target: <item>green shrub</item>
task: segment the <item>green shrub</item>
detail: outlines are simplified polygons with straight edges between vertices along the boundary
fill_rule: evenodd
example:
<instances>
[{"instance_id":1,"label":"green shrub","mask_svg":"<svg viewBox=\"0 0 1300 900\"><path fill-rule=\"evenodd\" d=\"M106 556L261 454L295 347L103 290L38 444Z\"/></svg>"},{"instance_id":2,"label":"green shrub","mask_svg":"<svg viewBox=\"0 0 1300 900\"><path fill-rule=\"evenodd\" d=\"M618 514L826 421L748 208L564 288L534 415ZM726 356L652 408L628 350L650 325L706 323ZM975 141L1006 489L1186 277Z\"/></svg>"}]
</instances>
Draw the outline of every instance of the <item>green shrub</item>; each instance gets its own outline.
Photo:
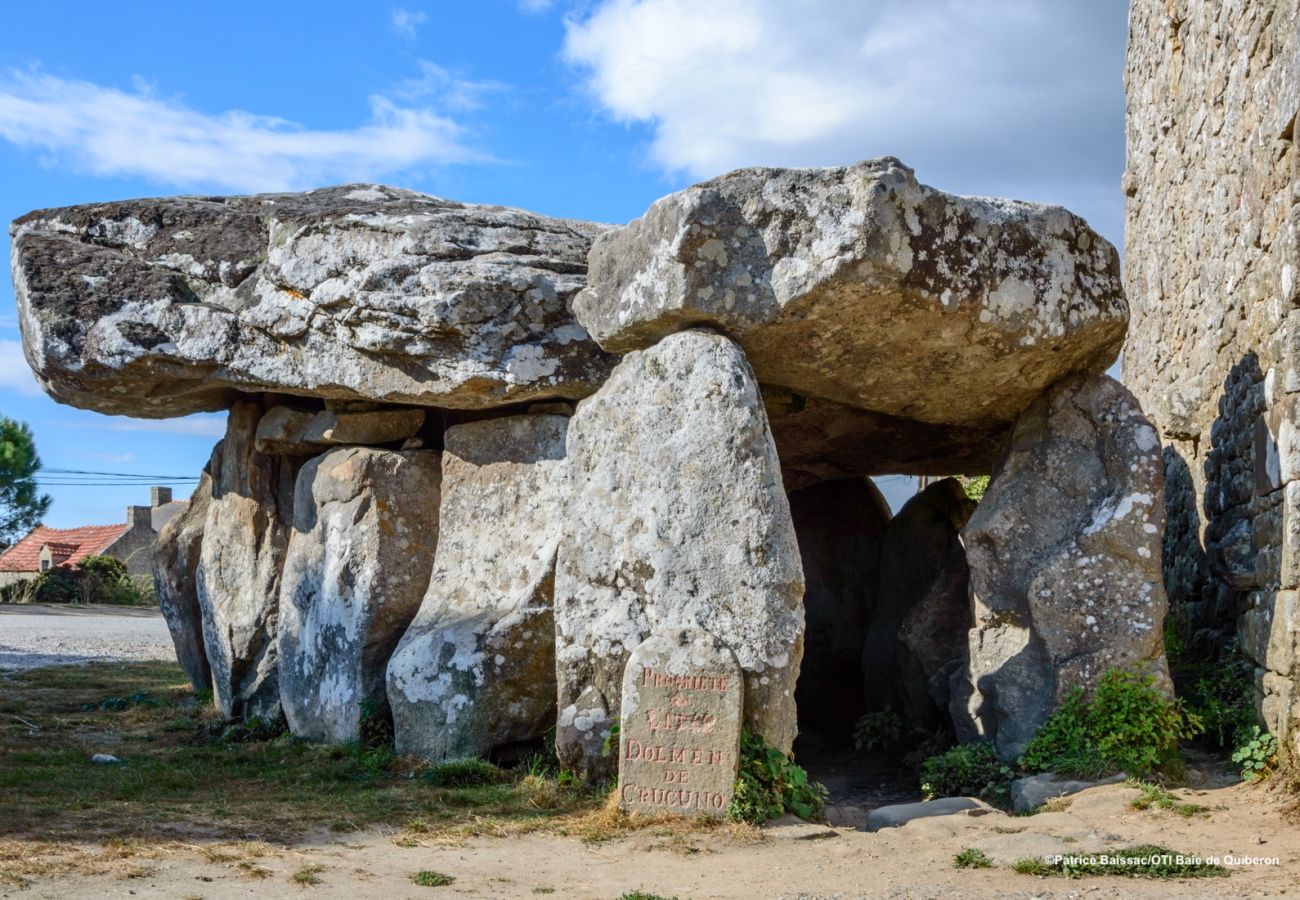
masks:
<instances>
[{"instance_id":1,"label":"green shrub","mask_svg":"<svg viewBox=\"0 0 1300 900\"><path fill-rule=\"evenodd\" d=\"M990 868L993 864L987 855L981 850L974 848L966 848L954 856L954 867L959 868Z\"/></svg>"},{"instance_id":2,"label":"green shrub","mask_svg":"<svg viewBox=\"0 0 1300 900\"><path fill-rule=\"evenodd\" d=\"M1232 761L1240 766L1241 776L1244 781L1253 782L1261 780L1276 766L1279 746L1277 737L1253 725L1239 732L1237 746L1232 756Z\"/></svg>"},{"instance_id":3,"label":"green shrub","mask_svg":"<svg viewBox=\"0 0 1300 900\"><path fill-rule=\"evenodd\" d=\"M1229 646L1226 658L1182 669L1183 678L1175 678L1176 685L1188 708L1202 721L1206 738L1220 749L1234 748L1240 743L1239 736L1258 724L1254 704L1254 678L1253 665L1233 648Z\"/></svg>"},{"instance_id":4,"label":"green shrub","mask_svg":"<svg viewBox=\"0 0 1300 900\"><path fill-rule=\"evenodd\" d=\"M108 556L91 556L82 561L78 567L56 566L39 574L34 578L8 586L0 591L0 602L78 603L141 606L155 605L152 583L148 580L132 578L121 561Z\"/></svg>"},{"instance_id":5,"label":"green shrub","mask_svg":"<svg viewBox=\"0 0 1300 900\"><path fill-rule=\"evenodd\" d=\"M470 757L435 763L422 773L421 777L430 784L441 787L470 787L500 783L506 776L504 772L489 762L477 758Z\"/></svg>"},{"instance_id":6,"label":"green shrub","mask_svg":"<svg viewBox=\"0 0 1300 900\"><path fill-rule=\"evenodd\" d=\"M1180 701L1171 700L1154 686L1154 677L1113 669L1102 676L1089 700L1080 688L1071 691L1025 749L1019 764L1029 771L1053 771L1059 774L1095 777L1122 771L1139 778L1174 769L1180 764L1179 739L1192 737L1203 729L1198 717L1186 710Z\"/></svg>"},{"instance_id":7,"label":"green shrub","mask_svg":"<svg viewBox=\"0 0 1300 900\"><path fill-rule=\"evenodd\" d=\"M1007 806L1010 790L1010 783L1014 776L1012 769L1001 761L990 744L968 744L955 747L942 754L931 757L924 762L921 769L921 789L923 798L929 800L941 797L960 796L975 796L997 805Z\"/></svg>"},{"instance_id":8,"label":"green shrub","mask_svg":"<svg viewBox=\"0 0 1300 900\"><path fill-rule=\"evenodd\" d=\"M856 749L869 752L888 749L898 746L904 737L904 724L900 716L890 708L869 712L863 715L856 724L853 736Z\"/></svg>"},{"instance_id":9,"label":"green shrub","mask_svg":"<svg viewBox=\"0 0 1300 900\"><path fill-rule=\"evenodd\" d=\"M434 887L447 886L453 884L456 879L452 876L439 872L428 870L424 870L415 873L410 876L411 881L418 886Z\"/></svg>"},{"instance_id":10,"label":"green shrub","mask_svg":"<svg viewBox=\"0 0 1300 900\"><path fill-rule=\"evenodd\" d=\"M821 816L827 791L823 786L809 780L806 770L794 763L793 759L765 742L762 737L743 731L739 766L734 795L727 812L729 819L759 824L788 812L804 819L815 819Z\"/></svg>"}]
</instances>

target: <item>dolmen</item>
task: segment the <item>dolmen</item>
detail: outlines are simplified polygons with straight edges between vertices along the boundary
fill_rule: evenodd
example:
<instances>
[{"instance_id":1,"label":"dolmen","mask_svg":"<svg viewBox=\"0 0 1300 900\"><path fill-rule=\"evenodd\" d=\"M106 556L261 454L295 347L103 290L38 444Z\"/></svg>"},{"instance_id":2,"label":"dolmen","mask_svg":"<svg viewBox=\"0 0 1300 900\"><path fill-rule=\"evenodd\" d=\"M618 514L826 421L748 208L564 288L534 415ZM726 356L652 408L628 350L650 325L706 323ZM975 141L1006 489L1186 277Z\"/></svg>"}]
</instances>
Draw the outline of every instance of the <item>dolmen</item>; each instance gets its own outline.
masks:
<instances>
[{"instance_id":1,"label":"dolmen","mask_svg":"<svg viewBox=\"0 0 1300 900\"><path fill-rule=\"evenodd\" d=\"M660 199L634 222L616 228L366 184L244 197L178 197L38 210L12 223L13 271L26 358L42 387L57 401L110 414L157 418L226 409L228 422L188 509L162 532L156 586L183 668L226 717L284 718L295 735L335 744L359 740L370 718L392 720L398 752L432 759L509 753L553 730L559 760L590 778L611 777L629 752L630 806L680 803L712 815L721 799L708 760L734 760L739 728L788 752L807 710L829 720L882 690L919 715L947 717L963 741L987 741L1012 759L1070 687L1091 685L1110 667L1140 668L1168 684L1162 641L1162 467L1158 437L1132 395L1108 375L1129 321L1115 248L1061 207L951 195L923 185L900 161L886 157L837 168L740 170ZM928 492L896 526L868 475L993 476L978 507L948 486ZM698 764L654 748L664 728L691 735Z\"/></svg>"}]
</instances>

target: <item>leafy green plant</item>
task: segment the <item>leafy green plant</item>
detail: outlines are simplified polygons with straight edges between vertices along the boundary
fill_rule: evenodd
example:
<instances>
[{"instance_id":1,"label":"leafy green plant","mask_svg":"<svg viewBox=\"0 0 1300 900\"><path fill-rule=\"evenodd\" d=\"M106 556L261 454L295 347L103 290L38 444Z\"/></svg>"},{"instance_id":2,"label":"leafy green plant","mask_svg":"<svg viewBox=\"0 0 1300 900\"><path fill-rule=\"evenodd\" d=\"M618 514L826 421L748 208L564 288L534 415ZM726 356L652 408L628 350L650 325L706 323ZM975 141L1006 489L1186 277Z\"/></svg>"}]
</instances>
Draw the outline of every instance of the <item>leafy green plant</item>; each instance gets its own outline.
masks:
<instances>
[{"instance_id":1,"label":"leafy green plant","mask_svg":"<svg viewBox=\"0 0 1300 900\"><path fill-rule=\"evenodd\" d=\"M450 885L454 883L456 879L452 876L439 872L428 870L423 870L410 875L411 881L418 886L433 887L438 887Z\"/></svg>"},{"instance_id":2,"label":"leafy green plant","mask_svg":"<svg viewBox=\"0 0 1300 900\"><path fill-rule=\"evenodd\" d=\"M729 819L759 824L788 812L804 819L820 818L827 793L823 786L810 780L806 771L785 754L770 745L760 736L751 734L747 730L742 732L739 768L734 794L727 813Z\"/></svg>"},{"instance_id":3,"label":"leafy green plant","mask_svg":"<svg viewBox=\"0 0 1300 900\"><path fill-rule=\"evenodd\" d=\"M981 850L974 848L966 848L954 856L954 867L959 868L990 868L993 864L987 855Z\"/></svg>"},{"instance_id":4,"label":"leafy green plant","mask_svg":"<svg viewBox=\"0 0 1300 900\"><path fill-rule=\"evenodd\" d=\"M468 787L501 783L506 777L505 773L489 762L478 758L468 757L436 763L425 769L421 776L429 784L441 787Z\"/></svg>"},{"instance_id":5,"label":"leafy green plant","mask_svg":"<svg viewBox=\"0 0 1300 900\"><path fill-rule=\"evenodd\" d=\"M870 752L889 749L898 746L904 737L904 724L900 716L890 708L869 712L860 717L856 724L853 736L855 745L858 750Z\"/></svg>"},{"instance_id":6,"label":"leafy green plant","mask_svg":"<svg viewBox=\"0 0 1300 900\"><path fill-rule=\"evenodd\" d=\"M602 756L608 757L612 754L617 753L620 739L621 729L621 722L620 717L615 716L602 743Z\"/></svg>"},{"instance_id":7,"label":"leafy green plant","mask_svg":"<svg viewBox=\"0 0 1300 900\"><path fill-rule=\"evenodd\" d=\"M1241 776L1244 781L1253 782L1261 780L1276 766L1279 743L1275 736L1261 729L1255 724L1239 733L1237 747L1232 756L1232 761L1240 766Z\"/></svg>"},{"instance_id":8,"label":"leafy green plant","mask_svg":"<svg viewBox=\"0 0 1300 900\"><path fill-rule=\"evenodd\" d=\"M928 758L921 767L921 791L924 799L929 800L941 797L973 795L997 805L1007 805L1010 794L1010 783L1014 776L1012 769L1001 761L990 744L968 744L955 747L942 754Z\"/></svg>"},{"instance_id":9,"label":"leafy green plant","mask_svg":"<svg viewBox=\"0 0 1300 900\"><path fill-rule=\"evenodd\" d=\"M1198 716L1188 711L1180 701L1171 700L1154 686L1154 677L1113 669L1102 676L1089 699L1080 688L1071 691L1025 749L1019 764L1029 771L1050 771L1093 778L1122 770L1137 778L1175 769L1180 765L1179 740L1197 735L1203 727Z\"/></svg>"}]
</instances>

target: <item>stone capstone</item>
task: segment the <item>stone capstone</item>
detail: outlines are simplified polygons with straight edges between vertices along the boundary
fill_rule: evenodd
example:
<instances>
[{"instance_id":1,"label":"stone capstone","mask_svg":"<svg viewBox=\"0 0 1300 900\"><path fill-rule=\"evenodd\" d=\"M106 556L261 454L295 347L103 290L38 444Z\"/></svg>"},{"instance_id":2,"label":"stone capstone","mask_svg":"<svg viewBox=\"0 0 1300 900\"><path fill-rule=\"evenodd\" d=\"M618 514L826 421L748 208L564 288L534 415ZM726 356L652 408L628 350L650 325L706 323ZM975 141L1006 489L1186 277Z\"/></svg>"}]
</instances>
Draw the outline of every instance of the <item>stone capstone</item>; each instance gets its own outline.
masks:
<instances>
[{"instance_id":1,"label":"stone capstone","mask_svg":"<svg viewBox=\"0 0 1300 900\"><path fill-rule=\"evenodd\" d=\"M154 586L160 609L170 632L179 662L196 691L212 690L212 676L205 649L202 616L197 592L196 575L200 557L205 524L213 492L211 473L205 468L187 507L165 524L158 536L153 559Z\"/></svg>"},{"instance_id":2,"label":"stone capstone","mask_svg":"<svg viewBox=\"0 0 1300 900\"><path fill-rule=\"evenodd\" d=\"M299 395L475 409L535 399L586 396L604 379L613 361L596 347L570 313L571 297L584 285L588 247L603 226L500 207L463 204L405 190L371 185L350 185L294 194L137 200L31 212L12 223L13 271L26 356L42 386L58 401L107 413L162 417L227 407L237 392L273 391Z\"/></svg>"},{"instance_id":3,"label":"stone capstone","mask_svg":"<svg viewBox=\"0 0 1300 900\"><path fill-rule=\"evenodd\" d=\"M351 412L329 410L305 411L282 405L268 410L259 423L256 435L256 447L260 452L276 454L309 455L340 445L378 445L403 441L414 436L424 423L426 414L422 409L382 409Z\"/></svg>"},{"instance_id":4,"label":"stone capstone","mask_svg":"<svg viewBox=\"0 0 1300 900\"><path fill-rule=\"evenodd\" d=\"M394 451L361 447L334 449L307 462L299 474L294 495L293 526L281 580L278 643L280 697L289 727L294 736L341 745L361 740L366 722L383 723L389 718L384 675L389 658L417 610L428 582L439 531L440 460L437 451Z\"/></svg>"},{"instance_id":5,"label":"stone capstone","mask_svg":"<svg viewBox=\"0 0 1300 900\"><path fill-rule=\"evenodd\" d=\"M1007 454L996 469L987 491L962 533L970 574L970 593L974 617L966 678L956 680L950 709L960 738L991 740L1004 760L1016 758L1069 688L1090 688L1110 669L1140 670L1153 675L1162 689L1170 690L1161 632L1167 606L1161 567L1163 465L1158 436L1132 395L1107 375L1068 378L1030 407L1016 423Z\"/></svg>"},{"instance_id":6,"label":"stone capstone","mask_svg":"<svg viewBox=\"0 0 1300 900\"><path fill-rule=\"evenodd\" d=\"M1009 423L1051 384L1070 373L1102 373L1117 355L1128 319L1117 252L1082 220L1060 207L950 195L918 183L911 169L890 157L832 169L742 169L660 199L639 220L597 236L590 253L588 283L573 304L578 319L603 348L617 353L645 347L683 328L708 324L739 342L761 383L899 419L985 431Z\"/></svg>"},{"instance_id":7,"label":"stone capstone","mask_svg":"<svg viewBox=\"0 0 1300 900\"><path fill-rule=\"evenodd\" d=\"M835 739L848 739L864 707L860 662L861 653L876 602L876 583L883 539L890 517L889 506L874 484L865 478L830 480L788 495L804 573L805 649L796 692L801 730L812 730Z\"/></svg>"},{"instance_id":8,"label":"stone capstone","mask_svg":"<svg viewBox=\"0 0 1300 900\"><path fill-rule=\"evenodd\" d=\"M513 416L458 425L446 430L438 546L431 574L417 614L387 666L387 690L394 720L397 752L435 760L484 754L510 744L540 737L555 723L556 683L553 601L556 556L562 524L559 489L565 452L566 416L545 414Z\"/></svg>"},{"instance_id":9,"label":"stone capstone","mask_svg":"<svg viewBox=\"0 0 1300 900\"><path fill-rule=\"evenodd\" d=\"M225 437L214 450L209 467L212 477L212 498L207 511L195 579L216 708L226 717L276 719L281 713L277 675L276 628L278 620L280 578L293 515L294 482L303 461L297 457L271 457L255 450L254 435L265 406L258 400L244 400L231 405Z\"/></svg>"},{"instance_id":10,"label":"stone capstone","mask_svg":"<svg viewBox=\"0 0 1300 900\"><path fill-rule=\"evenodd\" d=\"M967 565L959 534L975 508L959 481L950 478L934 482L908 500L886 529L880 552L880 579L875 589L876 605L868 634L862 646L861 671L869 708L893 707L914 725L931 730L946 724L950 679L963 665L971 620Z\"/></svg>"},{"instance_id":11,"label":"stone capstone","mask_svg":"<svg viewBox=\"0 0 1300 900\"><path fill-rule=\"evenodd\" d=\"M623 675L618 753L618 794L620 808L626 811L724 817L733 795L738 770L742 712L742 671L733 653L721 639L695 628L673 628L652 634L631 652Z\"/></svg>"},{"instance_id":12,"label":"stone capstone","mask_svg":"<svg viewBox=\"0 0 1300 900\"><path fill-rule=\"evenodd\" d=\"M718 636L733 650L745 674L745 726L787 753L796 731L794 693L803 647L803 578L798 547L776 455L756 381L740 347L721 335L694 330L669 336L651 348L627 355L596 394L580 402L569 422L565 530L558 558L555 588L558 693L557 752L563 763L592 775L611 773L614 759L601 753L611 720L619 710L623 671L631 651L655 630L693 626Z\"/></svg>"}]
</instances>

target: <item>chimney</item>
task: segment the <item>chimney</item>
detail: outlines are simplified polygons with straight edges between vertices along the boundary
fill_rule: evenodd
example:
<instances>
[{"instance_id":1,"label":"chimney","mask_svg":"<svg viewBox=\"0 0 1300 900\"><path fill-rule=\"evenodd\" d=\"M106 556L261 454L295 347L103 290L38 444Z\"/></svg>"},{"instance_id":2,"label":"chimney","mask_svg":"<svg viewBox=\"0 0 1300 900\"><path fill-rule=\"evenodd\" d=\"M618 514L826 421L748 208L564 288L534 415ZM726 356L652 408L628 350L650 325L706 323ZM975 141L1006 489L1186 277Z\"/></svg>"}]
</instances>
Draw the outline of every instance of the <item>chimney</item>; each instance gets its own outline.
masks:
<instances>
[{"instance_id":1,"label":"chimney","mask_svg":"<svg viewBox=\"0 0 1300 900\"><path fill-rule=\"evenodd\" d=\"M134 505L127 506L127 524L129 529L138 527L152 530L152 510L150 506Z\"/></svg>"},{"instance_id":2,"label":"chimney","mask_svg":"<svg viewBox=\"0 0 1300 900\"><path fill-rule=\"evenodd\" d=\"M156 508L172 502L172 490L170 487L154 486L151 489L151 506Z\"/></svg>"}]
</instances>

